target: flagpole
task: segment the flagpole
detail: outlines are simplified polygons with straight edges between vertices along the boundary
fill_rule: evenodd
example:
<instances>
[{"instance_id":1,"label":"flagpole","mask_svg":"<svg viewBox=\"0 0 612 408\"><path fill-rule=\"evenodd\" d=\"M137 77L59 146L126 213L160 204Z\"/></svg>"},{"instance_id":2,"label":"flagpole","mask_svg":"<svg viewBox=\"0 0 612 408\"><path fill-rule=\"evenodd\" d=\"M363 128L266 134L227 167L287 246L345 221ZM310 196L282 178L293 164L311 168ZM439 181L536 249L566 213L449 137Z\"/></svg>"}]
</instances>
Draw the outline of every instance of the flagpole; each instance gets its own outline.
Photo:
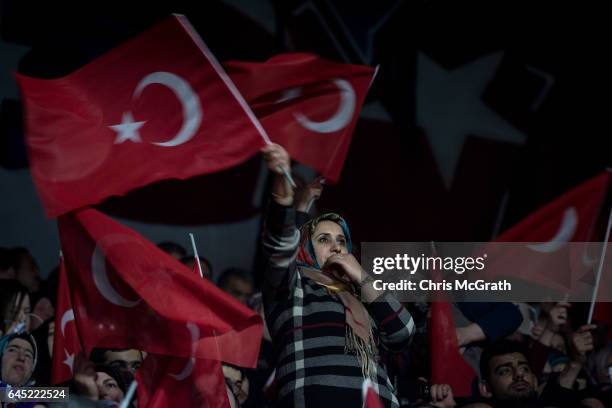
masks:
<instances>
[{"instance_id":1,"label":"flagpole","mask_svg":"<svg viewBox=\"0 0 612 408\"><path fill-rule=\"evenodd\" d=\"M204 279L203 273L195 241L194 235L191 233L189 233L190 238L192 245L192 247L196 261L196 262L198 266L201 278ZM215 329L213 329L213 334L215 341L214 343L216 348L217 354L217 360L221 362L220 357L220 348L218 342L218 338L217 333ZM207 310L209 315L210 315L210 310Z\"/></svg>"},{"instance_id":2,"label":"flagpole","mask_svg":"<svg viewBox=\"0 0 612 408\"><path fill-rule=\"evenodd\" d=\"M306 213L309 213L313 204L316 199L317 198L312 197L309 201L305 210ZM323 185L325 181L325 178L323 178L320 180L320 184Z\"/></svg>"},{"instance_id":3,"label":"flagpole","mask_svg":"<svg viewBox=\"0 0 612 408\"><path fill-rule=\"evenodd\" d=\"M611 206L608 223L604 240L602 252L599 263L598 270L596 277L595 287L594 288L590 307L587 324L591 324L599 288L600 280L607 248L611 230L612 226L612 208Z\"/></svg>"},{"instance_id":4,"label":"flagpole","mask_svg":"<svg viewBox=\"0 0 612 408\"><path fill-rule=\"evenodd\" d=\"M368 87L368 93L371 88L378 74L380 67L379 63L378 65L376 65L372 78Z\"/></svg>"},{"instance_id":5,"label":"flagpole","mask_svg":"<svg viewBox=\"0 0 612 408\"><path fill-rule=\"evenodd\" d=\"M119 408L127 408L129 405L129 403L133 397L137 386L137 381L133 380L130 385L124 398L119 406Z\"/></svg>"},{"instance_id":6,"label":"flagpole","mask_svg":"<svg viewBox=\"0 0 612 408\"><path fill-rule=\"evenodd\" d=\"M195 258L201 278L204 279L203 271L197 250L193 233L189 233L190 238Z\"/></svg>"},{"instance_id":7,"label":"flagpole","mask_svg":"<svg viewBox=\"0 0 612 408\"><path fill-rule=\"evenodd\" d=\"M273 144L266 131L240 92L224 69L185 16L176 14L175 15L187 30L188 33L194 41L200 48L210 63L213 68L225 84L230 92L242 108L249 118L266 144ZM290 174L286 170L279 167L291 187L295 189L296 185Z\"/></svg>"}]
</instances>

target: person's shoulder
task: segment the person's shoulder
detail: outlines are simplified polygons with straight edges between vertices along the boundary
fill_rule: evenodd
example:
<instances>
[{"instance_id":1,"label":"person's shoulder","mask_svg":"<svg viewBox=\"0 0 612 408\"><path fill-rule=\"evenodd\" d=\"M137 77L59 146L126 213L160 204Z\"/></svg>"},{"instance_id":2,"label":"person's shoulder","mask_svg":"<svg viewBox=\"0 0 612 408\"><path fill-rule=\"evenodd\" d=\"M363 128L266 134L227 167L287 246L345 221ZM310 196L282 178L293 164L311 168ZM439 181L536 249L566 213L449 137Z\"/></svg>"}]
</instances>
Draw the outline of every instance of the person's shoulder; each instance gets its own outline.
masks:
<instances>
[{"instance_id":1,"label":"person's shoulder","mask_svg":"<svg viewBox=\"0 0 612 408\"><path fill-rule=\"evenodd\" d=\"M486 403L480 402L476 402L478 403L471 403L467 405L463 405L462 408L493 408L493 406Z\"/></svg>"}]
</instances>

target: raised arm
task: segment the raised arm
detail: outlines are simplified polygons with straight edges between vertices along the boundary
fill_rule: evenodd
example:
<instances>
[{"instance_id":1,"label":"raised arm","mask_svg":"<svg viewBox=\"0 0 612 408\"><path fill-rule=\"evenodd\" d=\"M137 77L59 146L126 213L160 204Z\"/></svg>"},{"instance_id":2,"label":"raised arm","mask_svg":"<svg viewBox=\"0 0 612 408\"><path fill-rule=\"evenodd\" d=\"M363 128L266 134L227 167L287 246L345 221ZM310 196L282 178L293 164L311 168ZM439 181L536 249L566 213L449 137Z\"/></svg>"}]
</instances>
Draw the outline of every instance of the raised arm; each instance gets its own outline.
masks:
<instances>
[{"instance_id":1,"label":"raised arm","mask_svg":"<svg viewBox=\"0 0 612 408\"><path fill-rule=\"evenodd\" d=\"M270 312L272 304L280 291L286 290L288 294L292 287L295 270L295 263L299 242L299 233L295 224L295 211L293 207L293 190L283 175L283 169L290 173L290 157L284 148L277 144L271 144L262 149L263 156L270 171L274 173L274 179L271 194L272 198L265 222L262 240L265 259L264 274L264 303L266 315Z\"/></svg>"}]
</instances>

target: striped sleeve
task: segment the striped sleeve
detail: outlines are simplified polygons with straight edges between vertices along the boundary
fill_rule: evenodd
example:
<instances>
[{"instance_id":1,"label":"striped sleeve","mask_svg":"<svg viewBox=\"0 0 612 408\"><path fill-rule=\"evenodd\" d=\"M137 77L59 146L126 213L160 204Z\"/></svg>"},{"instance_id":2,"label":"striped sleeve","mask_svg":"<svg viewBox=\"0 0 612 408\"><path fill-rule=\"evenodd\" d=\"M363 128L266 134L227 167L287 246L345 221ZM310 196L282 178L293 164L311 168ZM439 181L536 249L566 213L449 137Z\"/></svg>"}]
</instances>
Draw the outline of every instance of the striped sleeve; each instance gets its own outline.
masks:
<instances>
[{"instance_id":1,"label":"striped sleeve","mask_svg":"<svg viewBox=\"0 0 612 408\"><path fill-rule=\"evenodd\" d=\"M279 291L288 290L290 291L293 287L292 283L295 278L296 268L295 261L297 254L299 243L299 232L296 227L295 222L295 211L293 207L280 205L273 201L270 206L268 212L262 238L263 250L265 259L264 274L264 302L269 303L271 299L274 299ZM265 309L269 310L269 306Z\"/></svg>"},{"instance_id":2,"label":"striped sleeve","mask_svg":"<svg viewBox=\"0 0 612 408\"><path fill-rule=\"evenodd\" d=\"M367 304L368 311L378 326L379 337L380 341L387 350L394 352L399 352L405 349L410 343L415 332L415 325L411 315L400 302L399 302L390 294L385 294L375 301Z\"/></svg>"}]
</instances>

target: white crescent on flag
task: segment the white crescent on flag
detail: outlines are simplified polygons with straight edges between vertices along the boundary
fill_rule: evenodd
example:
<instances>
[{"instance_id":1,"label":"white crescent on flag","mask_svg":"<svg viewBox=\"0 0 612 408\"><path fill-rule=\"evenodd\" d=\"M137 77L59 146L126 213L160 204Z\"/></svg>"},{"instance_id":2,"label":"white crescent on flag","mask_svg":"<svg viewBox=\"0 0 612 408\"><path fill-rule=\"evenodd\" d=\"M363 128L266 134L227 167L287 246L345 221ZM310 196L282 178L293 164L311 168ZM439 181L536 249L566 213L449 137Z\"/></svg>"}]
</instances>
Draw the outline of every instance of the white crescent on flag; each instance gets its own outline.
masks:
<instances>
[{"instance_id":1,"label":"white crescent on flag","mask_svg":"<svg viewBox=\"0 0 612 408\"><path fill-rule=\"evenodd\" d=\"M559 228L555 236L549 241L538 244L527 245L527 247L536 252L549 253L557 251L564 245L571 240L578 226L578 219L576 209L573 207L569 207L565 211Z\"/></svg>"},{"instance_id":2,"label":"white crescent on flag","mask_svg":"<svg viewBox=\"0 0 612 408\"><path fill-rule=\"evenodd\" d=\"M91 264L92 275L94 283L100 294L108 301L118 306L130 308L136 306L143 299L134 300L134 301L126 299L119 294L112 286L108 277L106 267L106 260L105 255L100 246L96 245L92 255Z\"/></svg>"}]
</instances>

